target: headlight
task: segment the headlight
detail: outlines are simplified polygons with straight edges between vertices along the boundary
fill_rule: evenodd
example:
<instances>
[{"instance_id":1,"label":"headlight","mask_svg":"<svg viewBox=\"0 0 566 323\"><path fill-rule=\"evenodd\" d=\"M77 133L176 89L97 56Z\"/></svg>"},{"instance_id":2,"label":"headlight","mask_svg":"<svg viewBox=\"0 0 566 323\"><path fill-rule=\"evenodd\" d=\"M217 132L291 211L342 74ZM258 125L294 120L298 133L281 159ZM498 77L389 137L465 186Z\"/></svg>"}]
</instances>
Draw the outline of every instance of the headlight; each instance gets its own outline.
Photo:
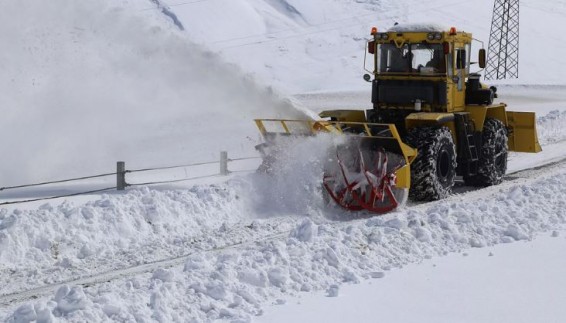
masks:
<instances>
[{"instance_id":1,"label":"headlight","mask_svg":"<svg viewBox=\"0 0 566 323\"><path fill-rule=\"evenodd\" d=\"M436 41L437 40L441 40L442 38L442 34L440 33L436 33L434 37Z\"/></svg>"},{"instance_id":2,"label":"headlight","mask_svg":"<svg viewBox=\"0 0 566 323\"><path fill-rule=\"evenodd\" d=\"M388 34L384 33L381 35L381 39L386 40L388 40Z\"/></svg>"},{"instance_id":3,"label":"headlight","mask_svg":"<svg viewBox=\"0 0 566 323\"><path fill-rule=\"evenodd\" d=\"M428 40L434 40L435 36L433 33L429 33L427 36Z\"/></svg>"}]
</instances>

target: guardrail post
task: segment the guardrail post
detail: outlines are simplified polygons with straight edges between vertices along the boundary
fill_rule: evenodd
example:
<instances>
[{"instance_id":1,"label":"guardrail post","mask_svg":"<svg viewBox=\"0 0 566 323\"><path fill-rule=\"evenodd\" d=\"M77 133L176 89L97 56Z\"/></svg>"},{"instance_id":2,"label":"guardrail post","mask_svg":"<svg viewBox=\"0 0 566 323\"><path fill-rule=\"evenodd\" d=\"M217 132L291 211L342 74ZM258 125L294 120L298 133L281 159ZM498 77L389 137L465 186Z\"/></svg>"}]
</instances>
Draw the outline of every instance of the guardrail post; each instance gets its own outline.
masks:
<instances>
[{"instance_id":1,"label":"guardrail post","mask_svg":"<svg viewBox=\"0 0 566 323\"><path fill-rule=\"evenodd\" d=\"M125 162L121 161L118 161L117 164L117 172L116 170L117 176L117 181L116 186L118 191L124 190L127 185L126 183L125 176L126 172L125 171Z\"/></svg>"},{"instance_id":2,"label":"guardrail post","mask_svg":"<svg viewBox=\"0 0 566 323\"><path fill-rule=\"evenodd\" d=\"M220 156L220 175L225 176L229 174L228 167L228 155L226 151L221 151Z\"/></svg>"}]
</instances>

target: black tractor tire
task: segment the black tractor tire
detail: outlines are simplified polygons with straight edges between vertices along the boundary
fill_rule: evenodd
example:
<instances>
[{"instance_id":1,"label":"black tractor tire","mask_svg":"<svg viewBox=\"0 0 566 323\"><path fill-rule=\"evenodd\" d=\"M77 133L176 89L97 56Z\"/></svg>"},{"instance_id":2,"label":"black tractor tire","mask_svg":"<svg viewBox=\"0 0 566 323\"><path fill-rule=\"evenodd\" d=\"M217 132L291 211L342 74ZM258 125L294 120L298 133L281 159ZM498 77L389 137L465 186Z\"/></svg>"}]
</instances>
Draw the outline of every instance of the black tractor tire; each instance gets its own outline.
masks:
<instances>
[{"instance_id":1,"label":"black tractor tire","mask_svg":"<svg viewBox=\"0 0 566 323\"><path fill-rule=\"evenodd\" d=\"M407 142L412 146L418 150L417 156L411 165L411 187L409 192L409 196L412 200L423 201L429 201L443 199L451 194L455 179L456 173L456 150L451 131L446 127L440 127L421 127L410 129L407 135Z\"/></svg>"},{"instance_id":2,"label":"black tractor tire","mask_svg":"<svg viewBox=\"0 0 566 323\"><path fill-rule=\"evenodd\" d=\"M473 176L464 176L465 185L483 187L500 184L502 181L507 169L508 143L507 131L504 125L500 120L489 118L485 121L482 133L482 143L479 160L478 171L477 175Z\"/></svg>"}]
</instances>

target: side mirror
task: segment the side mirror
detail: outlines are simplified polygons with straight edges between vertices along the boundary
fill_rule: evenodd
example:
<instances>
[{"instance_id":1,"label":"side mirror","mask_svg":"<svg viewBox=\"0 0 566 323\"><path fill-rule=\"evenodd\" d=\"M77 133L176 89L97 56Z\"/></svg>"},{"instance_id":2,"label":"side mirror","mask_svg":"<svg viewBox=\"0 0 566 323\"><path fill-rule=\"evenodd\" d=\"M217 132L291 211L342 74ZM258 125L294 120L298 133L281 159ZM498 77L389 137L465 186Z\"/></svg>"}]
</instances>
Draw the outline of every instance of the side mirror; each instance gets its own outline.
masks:
<instances>
[{"instance_id":1,"label":"side mirror","mask_svg":"<svg viewBox=\"0 0 566 323\"><path fill-rule=\"evenodd\" d=\"M486 50L482 48L482 49L479 50L479 54L478 59L480 69L481 68L485 68L486 64Z\"/></svg>"},{"instance_id":2,"label":"side mirror","mask_svg":"<svg viewBox=\"0 0 566 323\"><path fill-rule=\"evenodd\" d=\"M368 53L373 54L375 54L376 44L377 43L373 40L368 42Z\"/></svg>"},{"instance_id":3,"label":"side mirror","mask_svg":"<svg viewBox=\"0 0 566 323\"><path fill-rule=\"evenodd\" d=\"M368 74L364 74L363 77L363 79L367 82L371 82L371 76Z\"/></svg>"}]
</instances>

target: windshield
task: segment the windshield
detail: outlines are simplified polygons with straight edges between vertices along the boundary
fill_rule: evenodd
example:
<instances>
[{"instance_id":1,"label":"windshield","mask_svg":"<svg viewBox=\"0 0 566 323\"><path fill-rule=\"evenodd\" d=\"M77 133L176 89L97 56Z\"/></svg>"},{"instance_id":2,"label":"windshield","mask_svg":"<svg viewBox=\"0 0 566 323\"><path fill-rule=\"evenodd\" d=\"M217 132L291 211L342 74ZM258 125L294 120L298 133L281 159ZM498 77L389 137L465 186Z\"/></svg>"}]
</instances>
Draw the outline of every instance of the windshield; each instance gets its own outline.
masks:
<instances>
[{"instance_id":1,"label":"windshield","mask_svg":"<svg viewBox=\"0 0 566 323\"><path fill-rule=\"evenodd\" d=\"M446 73L446 65L444 57L443 46L440 44L417 43L415 44L405 44L398 49L394 44L379 44L378 47L377 71L381 74L386 73L410 73L431 74Z\"/></svg>"}]
</instances>

